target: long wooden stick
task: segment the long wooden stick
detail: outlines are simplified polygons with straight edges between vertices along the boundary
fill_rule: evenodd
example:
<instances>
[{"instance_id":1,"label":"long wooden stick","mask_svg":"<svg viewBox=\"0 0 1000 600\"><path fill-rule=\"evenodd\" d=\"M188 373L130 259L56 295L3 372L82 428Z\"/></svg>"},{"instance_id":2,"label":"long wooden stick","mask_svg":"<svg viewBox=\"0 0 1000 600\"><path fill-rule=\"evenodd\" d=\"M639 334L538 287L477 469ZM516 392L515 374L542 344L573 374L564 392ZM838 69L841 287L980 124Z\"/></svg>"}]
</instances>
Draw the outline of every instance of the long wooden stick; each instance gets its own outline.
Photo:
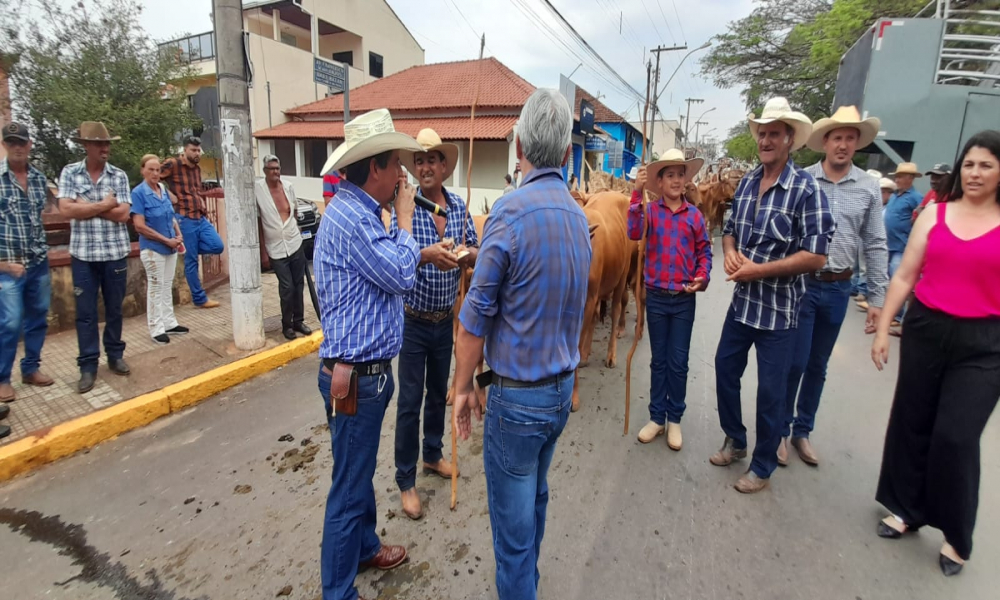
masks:
<instances>
[{"instance_id":1,"label":"long wooden stick","mask_svg":"<svg viewBox=\"0 0 1000 600\"><path fill-rule=\"evenodd\" d=\"M623 436L628 435L630 415L630 392L632 360L637 347L643 324L644 308L643 298L641 291L644 284L644 262L645 256L646 234L648 227L648 220L646 216L645 189L641 195L640 206L640 213L642 220L642 232L639 244L637 263L638 276L636 278L635 294L637 310L637 319L635 333L632 345L627 356L626 369L625 418ZM647 64L647 79L646 96L642 119L642 132L643 140L640 158L640 164L644 163L647 134L647 116L649 108L651 65Z\"/></svg>"}]
</instances>

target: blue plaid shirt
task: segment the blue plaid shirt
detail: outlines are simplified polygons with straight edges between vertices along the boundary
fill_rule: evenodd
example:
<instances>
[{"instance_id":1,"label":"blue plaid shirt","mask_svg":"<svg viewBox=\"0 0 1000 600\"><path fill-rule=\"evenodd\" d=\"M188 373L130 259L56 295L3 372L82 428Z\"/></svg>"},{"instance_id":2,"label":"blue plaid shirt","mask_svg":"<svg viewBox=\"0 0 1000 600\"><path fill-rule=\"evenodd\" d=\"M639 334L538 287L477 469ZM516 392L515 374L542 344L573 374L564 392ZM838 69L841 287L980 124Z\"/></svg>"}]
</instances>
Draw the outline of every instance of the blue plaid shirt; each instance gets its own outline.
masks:
<instances>
[{"instance_id":1,"label":"blue plaid shirt","mask_svg":"<svg viewBox=\"0 0 1000 600\"><path fill-rule=\"evenodd\" d=\"M724 228L724 234L735 238L737 250L755 263L764 263L781 259L803 250L826 256L836 227L828 202L812 175L797 167L789 160L777 181L762 197L759 212L756 206L763 174L763 165L759 166L740 181L733 203L732 213ZM805 275L777 277L736 284L732 305L738 322L762 330L783 330L797 327L800 303L806 289Z\"/></svg>"},{"instance_id":2,"label":"blue plaid shirt","mask_svg":"<svg viewBox=\"0 0 1000 600\"><path fill-rule=\"evenodd\" d=\"M461 269L456 268L446 272L440 270L431 263L418 267L415 287L405 296L405 304L416 310L424 312L434 312L448 310L454 306L457 295ZM465 204L459 196L442 188L446 198L449 217L446 223L444 236L453 238L457 246L462 240L462 214L466 215L465 223L466 231L466 247L478 247L477 233L471 215L467 214ZM421 250L441 241L433 215L429 211L417 210L413 217L413 236ZM397 227L395 212L392 217L392 228Z\"/></svg>"},{"instance_id":3,"label":"blue plaid shirt","mask_svg":"<svg viewBox=\"0 0 1000 600\"><path fill-rule=\"evenodd\" d=\"M115 222L99 217L84 220L71 220L70 255L79 260L91 262L102 262L119 260L127 257L131 249L131 244L126 223ZM87 169L84 161L65 166L60 176L58 195L60 199L80 200L91 203L98 203L110 192L115 192L119 204L131 202L131 194L127 176L124 171L107 162L103 172L95 185Z\"/></svg>"},{"instance_id":4,"label":"blue plaid shirt","mask_svg":"<svg viewBox=\"0 0 1000 600\"><path fill-rule=\"evenodd\" d=\"M580 361L579 346L592 252L587 220L582 210L571 196L559 169L535 169L528 174L518 189L503 196L497 201L486 224L470 288L458 317L467 331L486 340L485 353L488 364L499 375L522 381L533 382L574 369Z\"/></svg>"},{"instance_id":5,"label":"blue plaid shirt","mask_svg":"<svg viewBox=\"0 0 1000 600\"><path fill-rule=\"evenodd\" d=\"M0 262L16 262L28 268L41 263L47 257L48 247L42 219L42 214L47 196L47 185L45 176L37 169L29 164L27 178L27 190L22 189L9 167L7 159L1 159L0 164Z\"/></svg>"},{"instance_id":6,"label":"blue plaid shirt","mask_svg":"<svg viewBox=\"0 0 1000 600\"><path fill-rule=\"evenodd\" d=\"M381 218L381 209L378 203L362 189L346 181L342 181L337 192L325 210L315 239L314 266L324 339L320 347L320 357L340 359L345 362L356 363L391 359L399 353L402 343L403 317L403 296L413 288L420 254L418 245L407 231L394 229L391 234L387 233Z\"/></svg>"}]
</instances>

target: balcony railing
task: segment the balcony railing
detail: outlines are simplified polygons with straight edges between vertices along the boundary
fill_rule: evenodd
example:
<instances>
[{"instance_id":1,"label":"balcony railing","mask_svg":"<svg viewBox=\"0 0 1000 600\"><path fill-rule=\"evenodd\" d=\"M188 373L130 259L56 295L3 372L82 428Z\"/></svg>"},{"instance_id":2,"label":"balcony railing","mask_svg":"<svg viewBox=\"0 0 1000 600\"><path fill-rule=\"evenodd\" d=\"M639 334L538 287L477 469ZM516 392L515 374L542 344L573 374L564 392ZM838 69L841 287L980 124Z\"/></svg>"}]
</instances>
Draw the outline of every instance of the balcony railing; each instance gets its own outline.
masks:
<instances>
[{"instance_id":1,"label":"balcony railing","mask_svg":"<svg viewBox=\"0 0 1000 600\"><path fill-rule=\"evenodd\" d=\"M215 58L215 50L214 35L211 31L159 44L160 51L174 56L180 64L190 64L196 62Z\"/></svg>"}]
</instances>

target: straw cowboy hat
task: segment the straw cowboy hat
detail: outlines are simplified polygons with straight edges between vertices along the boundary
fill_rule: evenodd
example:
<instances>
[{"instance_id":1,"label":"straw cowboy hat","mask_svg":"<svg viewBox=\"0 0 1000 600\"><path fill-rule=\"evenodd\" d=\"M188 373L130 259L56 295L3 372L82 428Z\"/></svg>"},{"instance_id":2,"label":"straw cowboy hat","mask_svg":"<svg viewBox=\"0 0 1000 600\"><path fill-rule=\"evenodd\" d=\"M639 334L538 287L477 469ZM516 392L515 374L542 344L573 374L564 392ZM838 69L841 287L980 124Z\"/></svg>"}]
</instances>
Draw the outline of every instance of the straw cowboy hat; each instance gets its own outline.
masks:
<instances>
[{"instance_id":1,"label":"straw cowboy hat","mask_svg":"<svg viewBox=\"0 0 1000 600\"><path fill-rule=\"evenodd\" d=\"M81 125L78 131L78 135L71 137L72 141L80 143L85 142L108 142L121 140L120 136L110 136L105 124L102 122L84 121Z\"/></svg>"},{"instance_id":2,"label":"straw cowboy hat","mask_svg":"<svg viewBox=\"0 0 1000 600\"><path fill-rule=\"evenodd\" d=\"M361 115L344 125L345 141L335 149L326 162L321 172L323 176L333 171L337 171L360 160L371 157L386 151L399 150L401 163L412 164L412 153L425 151L410 135L395 131L390 113L387 109L377 109Z\"/></svg>"},{"instance_id":3,"label":"straw cowboy hat","mask_svg":"<svg viewBox=\"0 0 1000 600\"><path fill-rule=\"evenodd\" d=\"M893 180L883 177L879 179L880 189L889 189L894 192L897 191L897 186Z\"/></svg>"},{"instance_id":4,"label":"straw cowboy hat","mask_svg":"<svg viewBox=\"0 0 1000 600\"><path fill-rule=\"evenodd\" d=\"M459 153L459 149L456 144L448 143L443 143L440 137L436 131L430 128L424 128L417 133L416 141L422 148L424 152L438 151L445 157L446 165L445 173L443 179L447 180L451 175L456 167Z\"/></svg>"},{"instance_id":5,"label":"straw cowboy hat","mask_svg":"<svg viewBox=\"0 0 1000 600\"><path fill-rule=\"evenodd\" d=\"M881 123L880 119L873 117L863 119L855 106L840 106L831 117L820 119L813 125L813 130L807 142L807 146L812 150L819 152L824 152L824 137L831 131L841 128L849 127L857 129L859 133L857 148L864 148L873 142L877 136Z\"/></svg>"},{"instance_id":6,"label":"straw cowboy hat","mask_svg":"<svg viewBox=\"0 0 1000 600\"><path fill-rule=\"evenodd\" d=\"M792 127L795 131L791 151L797 150L805 145L812 131L812 123L806 115L792 110L787 100L783 97L774 97L767 101L760 117L755 119L753 112L748 116L749 128L756 139L759 125L780 121Z\"/></svg>"},{"instance_id":7,"label":"straw cowboy hat","mask_svg":"<svg viewBox=\"0 0 1000 600\"><path fill-rule=\"evenodd\" d=\"M875 169L867 169L866 173L877 179L882 179L883 177L882 173L879 171Z\"/></svg>"},{"instance_id":8,"label":"straw cowboy hat","mask_svg":"<svg viewBox=\"0 0 1000 600\"><path fill-rule=\"evenodd\" d=\"M902 174L909 174L917 178L923 177L923 175L920 171L915 163L909 162L904 162L898 164L896 171L889 173L890 178Z\"/></svg>"},{"instance_id":9,"label":"straw cowboy hat","mask_svg":"<svg viewBox=\"0 0 1000 600\"><path fill-rule=\"evenodd\" d=\"M683 150L674 148L666 151L662 157L658 160L648 164L646 168L648 178L656 177L663 168L668 166L681 165L685 165L685 179L689 181L699 172L704 163L704 159L700 158L693 158L686 161Z\"/></svg>"}]
</instances>

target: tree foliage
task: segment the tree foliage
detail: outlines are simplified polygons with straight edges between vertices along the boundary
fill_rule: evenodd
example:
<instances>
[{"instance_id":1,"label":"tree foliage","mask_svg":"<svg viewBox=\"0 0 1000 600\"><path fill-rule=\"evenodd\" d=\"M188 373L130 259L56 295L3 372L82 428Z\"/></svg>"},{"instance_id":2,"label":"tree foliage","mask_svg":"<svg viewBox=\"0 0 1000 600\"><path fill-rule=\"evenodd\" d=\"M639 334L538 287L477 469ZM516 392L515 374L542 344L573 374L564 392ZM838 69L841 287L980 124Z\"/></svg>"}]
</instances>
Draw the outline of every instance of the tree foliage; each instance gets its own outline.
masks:
<instances>
[{"instance_id":1,"label":"tree foliage","mask_svg":"<svg viewBox=\"0 0 1000 600\"><path fill-rule=\"evenodd\" d=\"M70 141L82 121L104 121L112 135L121 136L122 140L112 144L110 161L126 171L134 184L140 179L138 162L143 154L170 155L176 150L178 137L183 131L194 128L199 122L189 107L184 88L191 74L172 57L160 52L138 21L141 9L136 0L82 0L67 10L55 3L40 1L30 10L7 12L7 19L0 23L0 54L17 58L10 70L14 116L32 126L33 161L53 179L66 164L82 159L83 149Z\"/></svg>"}]
</instances>

